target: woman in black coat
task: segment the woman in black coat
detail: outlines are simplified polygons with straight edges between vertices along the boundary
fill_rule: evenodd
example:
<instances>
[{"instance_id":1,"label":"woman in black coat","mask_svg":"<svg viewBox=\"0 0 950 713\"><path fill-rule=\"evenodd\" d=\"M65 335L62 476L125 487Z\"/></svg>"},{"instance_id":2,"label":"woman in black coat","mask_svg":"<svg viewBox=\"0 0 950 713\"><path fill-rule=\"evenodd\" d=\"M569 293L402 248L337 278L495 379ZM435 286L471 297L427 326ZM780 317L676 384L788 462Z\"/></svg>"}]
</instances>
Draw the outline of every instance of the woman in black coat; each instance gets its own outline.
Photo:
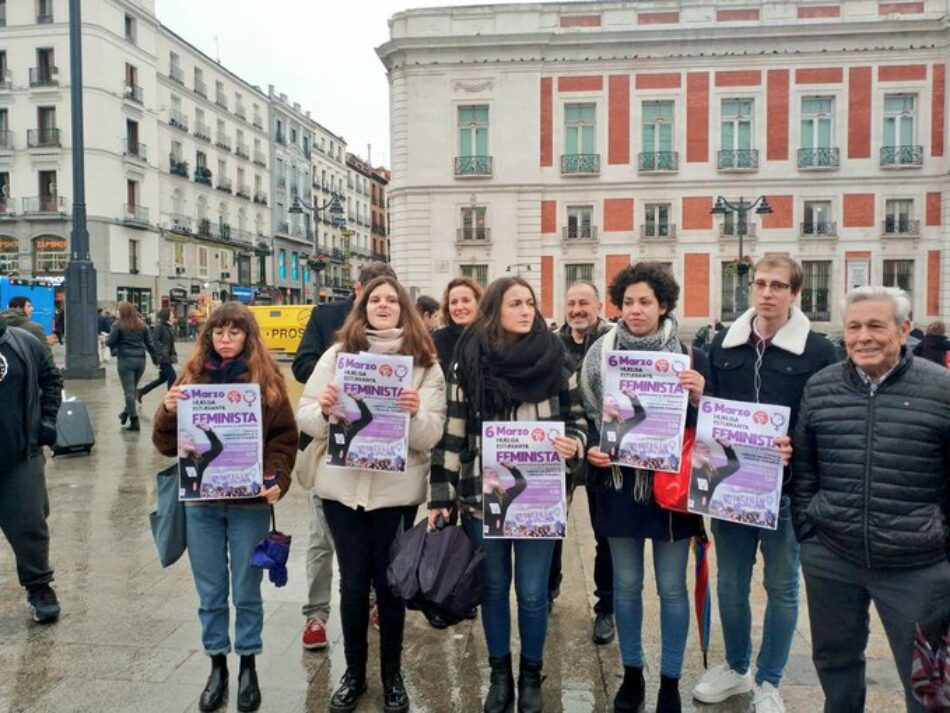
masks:
<instances>
[{"instance_id":1,"label":"woman in black coat","mask_svg":"<svg viewBox=\"0 0 950 713\"><path fill-rule=\"evenodd\" d=\"M120 302L117 306L118 319L113 325L106 343L112 353L117 356L117 370L122 386L125 399L125 406L118 416L123 427L128 420L127 431L140 431L138 414L136 408L136 393L137 385L145 370L145 359L148 354L154 363L158 364L158 358L152 342L150 332L145 322L130 302Z\"/></svg>"},{"instance_id":2,"label":"woman in black coat","mask_svg":"<svg viewBox=\"0 0 950 713\"><path fill-rule=\"evenodd\" d=\"M166 384L166 389L171 389L177 377L173 364L177 363L177 355L173 325L175 320L169 308L163 308L157 312L157 323L152 332L152 339L158 362L159 374L157 378L147 384L136 392L136 399L140 403L145 395L162 384Z\"/></svg>"},{"instance_id":3,"label":"woman in black coat","mask_svg":"<svg viewBox=\"0 0 950 713\"><path fill-rule=\"evenodd\" d=\"M433 332L432 337L435 344L442 369L447 381L449 380L454 349L463 330L476 319L480 302L483 292L481 285L473 279L465 277L458 277L449 282L443 294L442 305L442 319L444 327Z\"/></svg>"},{"instance_id":4,"label":"woman in black coat","mask_svg":"<svg viewBox=\"0 0 950 713\"><path fill-rule=\"evenodd\" d=\"M950 350L950 343L946 336L944 323L940 321L936 321L929 324L924 337L914 349L912 353L916 356L924 358L945 367L947 366L946 359L947 351Z\"/></svg>"}]
</instances>

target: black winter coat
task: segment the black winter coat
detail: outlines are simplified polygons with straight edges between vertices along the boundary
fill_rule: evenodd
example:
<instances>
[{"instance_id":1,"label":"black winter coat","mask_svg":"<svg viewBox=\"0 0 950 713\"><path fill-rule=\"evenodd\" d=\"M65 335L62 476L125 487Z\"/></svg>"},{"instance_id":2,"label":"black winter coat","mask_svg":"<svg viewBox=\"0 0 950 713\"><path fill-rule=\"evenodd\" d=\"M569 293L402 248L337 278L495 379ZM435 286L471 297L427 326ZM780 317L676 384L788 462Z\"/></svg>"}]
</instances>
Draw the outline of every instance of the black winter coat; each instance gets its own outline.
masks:
<instances>
[{"instance_id":1,"label":"black winter coat","mask_svg":"<svg viewBox=\"0 0 950 713\"><path fill-rule=\"evenodd\" d=\"M944 335L926 335L917 346L913 350L914 355L922 357L942 366L945 366L945 359L946 353L950 348L950 342Z\"/></svg>"},{"instance_id":2,"label":"black winter coat","mask_svg":"<svg viewBox=\"0 0 950 713\"><path fill-rule=\"evenodd\" d=\"M297 381L305 385L320 358L327 349L334 344L334 335L343 325L355 302L355 297L346 300L333 302L314 307L292 365L292 371Z\"/></svg>"},{"instance_id":3,"label":"black winter coat","mask_svg":"<svg viewBox=\"0 0 950 713\"><path fill-rule=\"evenodd\" d=\"M833 365L816 374L806 386L794 440L792 506L794 528L800 541L816 536L822 544L837 555L860 566L904 568L929 566L948 556L948 508L950 468L950 371L905 353L898 365L872 396L850 360Z\"/></svg>"},{"instance_id":4,"label":"black winter coat","mask_svg":"<svg viewBox=\"0 0 950 713\"><path fill-rule=\"evenodd\" d=\"M119 359L144 359L147 353L155 364L159 363L151 337L150 329L146 328L140 331L124 329L116 321L113 325L106 344Z\"/></svg>"},{"instance_id":5,"label":"black winter coat","mask_svg":"<svg viewBox=\"0 0 950 713\"><path fill-rule=\"evenodd\" d=\"M453 323L445 327L435 330L431 335L436 348L443 373L448 381L449 375L454 353L455 346L465 328Z\"/></svg>"},{"instance_id":6,"label":"black winter coat","mask_svg":"<svg viewBox=\"0 0 950 713\"><path fill-rule=\"evenodd\" d=\"M174 334L169 324L159 322L153 330L152 339L155 349L158 364L172 364L177 363L177 354Z\"/></svg>"}]
</instances>

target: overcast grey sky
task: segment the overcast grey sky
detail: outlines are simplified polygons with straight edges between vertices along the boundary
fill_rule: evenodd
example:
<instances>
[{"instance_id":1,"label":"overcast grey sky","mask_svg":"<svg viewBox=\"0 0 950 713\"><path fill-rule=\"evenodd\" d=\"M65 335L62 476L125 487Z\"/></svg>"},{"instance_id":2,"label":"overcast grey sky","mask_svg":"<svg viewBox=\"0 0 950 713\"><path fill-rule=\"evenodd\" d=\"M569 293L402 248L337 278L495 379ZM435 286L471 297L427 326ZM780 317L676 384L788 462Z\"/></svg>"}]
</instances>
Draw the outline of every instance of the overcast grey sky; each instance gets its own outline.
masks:
<instances>
[{"instance_id":1,"label":"overcast grey sky","mask_svg":"<svg viewBox=\"0 0 950 713\"><path fill-rule=\"evenodd\" d=\"M268 83L311 112L313 117L328 129L345 137L350 151L366 158L367 144L372 144L372 163L389 166L388 84L384 68L373 49L389 39L388 18L406 8L479 4L470 0L269 0L156 0L157 17L163 24L249 82L267 90Z\"/></svg>"}]
</instances>

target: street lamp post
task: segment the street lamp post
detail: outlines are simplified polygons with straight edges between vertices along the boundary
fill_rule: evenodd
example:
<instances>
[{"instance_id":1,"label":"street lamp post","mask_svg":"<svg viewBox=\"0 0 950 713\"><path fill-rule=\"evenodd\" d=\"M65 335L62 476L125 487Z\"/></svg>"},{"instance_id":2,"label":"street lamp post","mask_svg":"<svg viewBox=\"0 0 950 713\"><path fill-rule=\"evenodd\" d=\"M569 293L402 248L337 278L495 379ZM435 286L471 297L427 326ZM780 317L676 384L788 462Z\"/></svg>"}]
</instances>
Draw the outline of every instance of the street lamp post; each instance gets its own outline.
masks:
<instances>
[{"instance_id":1,"label":"street lamp post","mask_svg":"<svg viewBox=\"0 0 950 713\"><path fill-rule=\"evenodd\" d=\"M72 147L71 151L74 199L72 214L72 229L70 237L70 260L66 272L66 362L65 377L73 379L103 378L105 370L99 365L98 344L96 271L90 256L85 204L82 57L80 0L70 0L70 76Z\"/></svg>"},{"instance_id":2,"label":"street lamp post","mask_svg":"<svg viewBox=\"0 0 950 713\"><path fill-rule=\"evenodd\" d=\"M745 261L744 248L744 240L747 234L748 227L747 214L754 210L757 215L770 214L774 211L763 194L748 202L741 195L737 202L730 201L721 196L717 196L716 201L710 212L714 215L726 215L730 213L735 213L736 217L735 231L738 239L737 278L737 285L736 296L737 300L736 310L740 313L745 311L748 307L748 286L747 282L748 266Z\"/></svg>"},{"instance_id":3,"label":"street lamp post","mask_svg":"<svg viewBox=\"0 0 950 713\"><path fill-rule=\"evenodd\" d=\"M306 212L313 215L314 220L313 249L316 254L319 249L319 219L324 211L328 211L333 218L334 224L344 224L344 210L338 198L334 196L321 205L310 205L299 197L295 197L291 206L288 210L288 214L302 214ZM308 258L307 263L316 274L317 289L319 289L321 272L326 268L326 263L315 262L311 264ZM314 304L318 303L314 295Z\"/></svg>"}]
</instances>

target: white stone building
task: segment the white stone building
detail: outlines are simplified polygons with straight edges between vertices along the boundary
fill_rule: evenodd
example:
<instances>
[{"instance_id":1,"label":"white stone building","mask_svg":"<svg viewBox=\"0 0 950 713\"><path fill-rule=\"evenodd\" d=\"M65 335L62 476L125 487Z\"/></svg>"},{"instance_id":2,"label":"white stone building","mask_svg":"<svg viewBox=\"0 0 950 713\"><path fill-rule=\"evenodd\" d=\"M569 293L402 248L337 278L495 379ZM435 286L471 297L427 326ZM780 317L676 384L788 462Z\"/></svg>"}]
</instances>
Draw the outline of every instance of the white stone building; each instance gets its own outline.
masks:
<instances>
[{"instance_id":1,"label":"white stone building","mask_svg":"<svg viewBox=\"0 0 950 713\"><path fill-rule=\"evenodd\" d=\"M316 253L327 256L325 269L314 274L318 302L342 298L349 294L354 275L349 264L349 232L353 226L340 224L331 217L329 209L334 199L338 201L345 215L348 191L347 187L346 140L313 121L312 188L313 206L325 208L320 213L319 221L314 223Z\"/></svg>"},{"instance_id":2,"label":"white stone building","mask_svg":"<svg viewBox=\"0 0 950 713\"><path fill-rule=\"evenodd\" d=\"M390 21L391 39L377 50L389 74L391 95L393 264L402 280L435 295L453 275L466 272L484 282L517 271L534 283L545 316L559 320L565 287L575 279L591 279L604 291L613 273L634 259L668 262L683 289L677 312L690 329L717 319L730 320L740 311L737 221L709 214L715 199L766 196L774 212L766 216L751 215L742 257L784 252L802 261L806 276L800 304L822 330L838 329L837 303L850 285L869 283L899 285L911 291L918 321L950 316L950 252L946 243L947 168L946 123L947 1L705 2L701 1L549 3L419 9L398 13Z\"/></svg>"}]
</instances>

